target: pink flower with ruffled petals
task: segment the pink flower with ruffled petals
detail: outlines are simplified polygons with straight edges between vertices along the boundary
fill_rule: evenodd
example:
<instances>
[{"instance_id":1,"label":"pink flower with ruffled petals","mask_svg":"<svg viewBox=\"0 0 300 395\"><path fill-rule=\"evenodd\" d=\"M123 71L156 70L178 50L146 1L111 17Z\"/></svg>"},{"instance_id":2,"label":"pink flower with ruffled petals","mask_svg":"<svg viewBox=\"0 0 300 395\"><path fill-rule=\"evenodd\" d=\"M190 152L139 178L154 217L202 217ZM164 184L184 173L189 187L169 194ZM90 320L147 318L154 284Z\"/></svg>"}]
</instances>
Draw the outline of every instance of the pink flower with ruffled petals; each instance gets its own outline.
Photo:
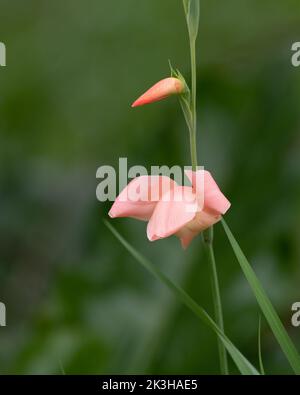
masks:
<instances>
[{"instance_id":1,"label":"pink flower with ruffled petals","mask_svg":"<svg viewBox=\"0 0 300 395\"><path fill-rule=\"evenodd\" d=\"M131 181L116 199L109 213L111 218L120 217L131 217L141 220L148 221L147 230L148 240L153 241L175 235L180 239L183 248L187 248L195 236L220 220L230 207L230 203L220 190L218 186L209 172L204 170L200 170L196 172L186 170L186 174L193 186L180 186L168 177L162 176L144 176L138 177Z\"/></svg>"}]
</instances>

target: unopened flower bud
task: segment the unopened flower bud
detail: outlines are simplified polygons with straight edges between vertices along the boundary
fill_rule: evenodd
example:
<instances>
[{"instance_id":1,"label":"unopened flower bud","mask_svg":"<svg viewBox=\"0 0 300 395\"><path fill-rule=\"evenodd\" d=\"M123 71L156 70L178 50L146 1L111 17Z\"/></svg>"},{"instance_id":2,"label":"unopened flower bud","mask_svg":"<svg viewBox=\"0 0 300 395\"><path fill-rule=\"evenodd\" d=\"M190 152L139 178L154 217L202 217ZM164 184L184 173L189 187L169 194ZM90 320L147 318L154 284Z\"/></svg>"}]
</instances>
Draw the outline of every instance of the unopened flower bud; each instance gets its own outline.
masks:
<instances>
[{"instance_id":1,"label":"unopened flower bud","mask_svg":"<svg viewBox=\"0 0 300 395\"><path fill-rule=\"evenodd\" d=\"M148 90L133 103L131 107L136 107L162 100L172 95L177 95L183 93L185 90L185 86L184 82L177 78L171 77L162 80L157 83Z\"/></svg>"}]
</instances>

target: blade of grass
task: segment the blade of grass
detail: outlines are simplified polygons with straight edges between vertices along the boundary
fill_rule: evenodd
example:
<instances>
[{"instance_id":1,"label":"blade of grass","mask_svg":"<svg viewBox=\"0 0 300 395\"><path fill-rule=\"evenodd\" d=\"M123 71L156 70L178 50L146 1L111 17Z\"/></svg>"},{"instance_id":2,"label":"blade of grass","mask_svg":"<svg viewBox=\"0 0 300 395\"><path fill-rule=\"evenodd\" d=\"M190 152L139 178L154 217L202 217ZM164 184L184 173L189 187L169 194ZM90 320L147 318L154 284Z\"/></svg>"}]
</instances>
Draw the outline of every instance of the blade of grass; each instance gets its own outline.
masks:
<instances>
[{"instance_id":1,"label":"blade of grass","mask_svg":"<svg viewBox=\"0 0 300 395\"><path fill-rule=\"evenodd\" d=\"M265 372L262 358L261 341L261 316L259 316L259 320L258 335L258 351L259 361L260 371L261 375L265 375Z\"/></svg>"},{"instance_id":2,"label":"blade of grass","mask_svg":"<svg viewBox=\"0 0 300 395\"><path fill-rule=\"evenodd\" d=\"M249 284L266 319L269 324L272 331L288 360L292 368L296 374L300 374L300 358L299 354L287 332L282 323L271 302L264 289L251 266L229 228L224 219L222 219L222 224L236 257Z\"/></svg>"},{"instance_id":3,"label":"blade of grass","mask_svg":"<svg viewBox=\"0 0 300 395\"><path fill-rule=\"evenodd\" d=\"M224 325L223 312L221 298L218 276L217 268L214 251L214 243L213 245L214 237L214 233L213 226L208 229L202 233L203 237L203 241L205 249L209 263L211 275L212 294L213 298L214 308L215 315L214 316L215 321L223 333L224 331ZM222 342L218 339L219 358L220 364L221 374L225 375L229 374L228 370L228 366L227 355L226 350Z\"/></svg>"},{"instance_id":4,"label":"blade of grass","mask_svg":"<svg viewBox=\"0 0 300 395\"><path fill-rule=\"evenodd\" d=\"M59 364L61 372L62 375L66 375L63 365L61 360L59 358Z\"/></svg>"},{"instance_id":5,"label":"blade of grass","mask_svg":"<svg viewBox=\"0 0 300 395\"><path fill-rule=\"evenodd\" d=\"M128 243L108 221L104 220L105 224L108 228L118 240L137 261L153 275L169 288L169 290L199 318L204 323L218 335L235 363L240 372L244 375L259 375L259 373L253 366L234 345L222 331L203 308L196 303L183 289L175 284L152 263L145 258Z\"/></svg>"}]
</instances>

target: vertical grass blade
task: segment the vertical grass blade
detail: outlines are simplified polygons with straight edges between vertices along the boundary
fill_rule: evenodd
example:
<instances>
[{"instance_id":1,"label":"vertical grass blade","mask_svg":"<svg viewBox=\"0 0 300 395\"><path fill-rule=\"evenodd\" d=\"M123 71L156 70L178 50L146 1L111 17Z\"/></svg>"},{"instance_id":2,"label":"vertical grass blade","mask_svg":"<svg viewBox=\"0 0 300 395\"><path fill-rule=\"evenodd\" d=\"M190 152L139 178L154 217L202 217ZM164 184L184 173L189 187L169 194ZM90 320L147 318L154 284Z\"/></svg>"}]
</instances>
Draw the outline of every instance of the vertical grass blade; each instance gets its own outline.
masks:
<instances>
[{"instance_id":1,"label":"vertical grass blade","mask_svg":"<svg viewBox=\"0 0 300 395\"><path fill-rule=\"evenodd\" d=\"M222 224L237 259L248 282L269 325L281 348L295 373L300 375L300 358L299 354L281 321L264 289L240 247L229 228L224 219L222 219Z\"/></svg>"},{"instance_id":2,"label":"vertical grass blade","mask_svg":"<svg viewBox=\"0 0 300 395\"><path fill-rule=\"evenodd\" d=\"M202 233L203 237L203 241L209 264L211 275L211 282L212 292L214 307L214 317L215 321L223 333L224 331L224 321L220 290L218 276L217 267L215 258L213 241L214 239L214 232L213 227L211 227ZM219 358L220 364L221 374L225 375L229 374L228 367L227 355L226 350L222 342L218 339Z\"/></svg>"},{"instance_id":3,"label":"vertical grass blade","mask_svg":"<svg viewBox=\"0 0 300 395\"><path fill-rule=\"evenodd\" d=\"M259 316L258 336L258 349L259 363L260 371L261 375L265 375L265 371L263 363L262 355L261 344L261 316Z\"/></svg>"},{"instance_id":4,"label":"vertical grass blade","mask_svg":"<svg viewBox=\"0 0 300 395\"><path fill-rule=\"evenodd\" d=\"M234 345L212 319L204 309L200 306L180 287L175 284L152 263L145 258L130 245L108 221L103 221L108 228L119 241L136 260L154 276L167 286L172 293L184 304L205 324L216 333L223 343L242 375L259 375L259 372L255 368Z\"/></svg>"},{"instance_id":5,"label":"vertical grass blade","mask_svg":"<svg viewBox=\"0 0 300 395\"><path fill-rule=\"evenodd\" d=\"M189 33L190 37L193 41L196 40L198 32L200 15L200 0L183 0L184 11L185 11L188 28Z\"/></svg>"}]
</instances>

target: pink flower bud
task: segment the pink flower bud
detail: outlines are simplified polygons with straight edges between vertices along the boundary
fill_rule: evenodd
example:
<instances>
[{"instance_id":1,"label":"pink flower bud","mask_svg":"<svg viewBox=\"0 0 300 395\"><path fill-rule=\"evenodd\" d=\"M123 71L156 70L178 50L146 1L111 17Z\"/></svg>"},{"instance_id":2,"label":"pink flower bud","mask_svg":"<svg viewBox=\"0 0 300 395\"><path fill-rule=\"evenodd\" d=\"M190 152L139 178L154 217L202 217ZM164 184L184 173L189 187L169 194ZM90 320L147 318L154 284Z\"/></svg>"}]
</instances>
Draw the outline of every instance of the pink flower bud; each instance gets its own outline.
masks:
<instances>
[{"instance_id":1,"label":"pink flower bud","mask_svg":"<svg viewBox=\"0 0 300 395\"><path fill-rule=\"evenodd\" d=\"M172 95L180 94L185 91L185 86L184 82L177 78L170 77L162 80L157 83L136 100L132 105L132 107L142 106L143 105L158 101L168 97Z\"/></svg>"}]
</instances>

